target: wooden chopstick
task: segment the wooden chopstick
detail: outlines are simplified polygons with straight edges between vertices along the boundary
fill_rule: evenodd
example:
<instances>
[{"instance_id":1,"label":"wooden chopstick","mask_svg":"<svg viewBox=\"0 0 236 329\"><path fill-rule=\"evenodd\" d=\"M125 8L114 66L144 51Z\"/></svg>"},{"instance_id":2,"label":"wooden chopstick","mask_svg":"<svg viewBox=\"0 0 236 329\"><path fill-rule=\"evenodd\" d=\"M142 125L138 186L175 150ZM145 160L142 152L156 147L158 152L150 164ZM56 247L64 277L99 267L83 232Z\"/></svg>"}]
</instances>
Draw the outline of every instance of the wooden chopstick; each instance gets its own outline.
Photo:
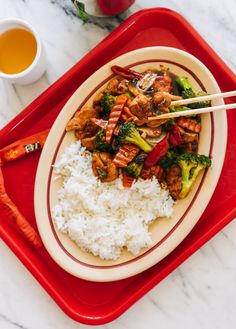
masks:
<instances>
[{"instance_id":1,"label":"wooden chopstick","mask_svg":"<svg viewBox=\"0 0 236 329\"><path fill-rule=\"evenodd\" d=\"M234 104L226 104L215 106L203 108L189 110L174 112L165 113L157 116L149 117L148 118L149 121L158 120L168 119L176 117L193 115L205 113L218 111L221 110L225 110L236 109L236 103L232 103Z\"/></svg>"},{"instance_id":2,"label":"wooden chopstick","mask_svg":"<svg viewBox=\"0 0 236 329\"><path fill-rule=\"evenodd\" d=\"M203 96L201 96L193 98L183 99L171 102L171 105L169 106L175 106L188 105L188 104L213 100L221 98L225 98L229 97L236 96L236 91L229 91L231 92L227 92L214 94Z\"/></svg>"}]
</instances>

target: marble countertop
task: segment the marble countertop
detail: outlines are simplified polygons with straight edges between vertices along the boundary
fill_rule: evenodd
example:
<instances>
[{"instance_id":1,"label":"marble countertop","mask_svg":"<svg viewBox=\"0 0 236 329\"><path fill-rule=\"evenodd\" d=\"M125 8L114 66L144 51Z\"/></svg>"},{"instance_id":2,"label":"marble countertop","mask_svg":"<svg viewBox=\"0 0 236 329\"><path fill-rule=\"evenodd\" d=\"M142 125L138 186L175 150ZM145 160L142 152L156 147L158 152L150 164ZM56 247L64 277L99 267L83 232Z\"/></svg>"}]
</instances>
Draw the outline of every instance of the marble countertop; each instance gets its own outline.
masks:
<instances>
[{"instance_id":1,"label":"marble countertop","mask_svg":"<svg viewBox=\"0 0 236 329\"><path fill-rule=\"evenodd\" d=\"M0 19L11 17L17 17L30 21L39 32L46 48L47 58L47 72L41 79L32 85L24 86L11 85L0 80L0 127L2 127L21 111L28 104L48 87L84 55L100 42L108 33L122 22L126 17L142 8L159 6L171 8L183 14L204 37L234 71L236 71L236 32L235 28L236 14L236 0L225 0L216 4L215 0L167 0L163 1L143 0L138 0L127 13L115 18L91 19L88 23L84 24L76 17L70 0L0 0ZM236 229L236 220L230 224L163 281L140 300L118 319L109 324L99 327L104 328L121 329L125 328L136 329L157 327L163 329L181 328L222 329L220 328L235 329L236 325L235 309L236 305L236 241L235 237ZM0 241L0 329L12 329L16 328L27 329L65 329L82 328L87 326L76 323L65 315L2 241Z\"/></svg>"}]
</instances>

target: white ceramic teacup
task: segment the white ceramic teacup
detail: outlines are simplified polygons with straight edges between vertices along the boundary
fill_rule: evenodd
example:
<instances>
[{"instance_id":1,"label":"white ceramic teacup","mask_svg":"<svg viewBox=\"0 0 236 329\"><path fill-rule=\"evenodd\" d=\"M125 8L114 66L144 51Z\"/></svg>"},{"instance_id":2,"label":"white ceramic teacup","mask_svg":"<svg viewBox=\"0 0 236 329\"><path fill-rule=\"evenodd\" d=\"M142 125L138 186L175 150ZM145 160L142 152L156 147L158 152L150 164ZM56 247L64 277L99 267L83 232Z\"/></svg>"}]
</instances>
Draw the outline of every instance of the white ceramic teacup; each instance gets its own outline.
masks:
<instances>
[{"instance_id":1,"label":"white ceramic teacup","mask_svg":"<svg viewBox=\"0 0 236 329\"><path fill-rule=\"evenodd\" d=\"M45 71L46 67L45 55L42 43L38 34L32 26L28 23L23 20L16 18L8 18L10 19L0 20L0 34L12 29L17 28L21 28L25 29L29 31L34 35L37 45L37 50L36 55L33 61L29 67L23 71L19 73L15 74L7 74L0 71L0 77L12 83L21 84L21 85L33 83L41 77Z\"/></svg>"}]
</instances>

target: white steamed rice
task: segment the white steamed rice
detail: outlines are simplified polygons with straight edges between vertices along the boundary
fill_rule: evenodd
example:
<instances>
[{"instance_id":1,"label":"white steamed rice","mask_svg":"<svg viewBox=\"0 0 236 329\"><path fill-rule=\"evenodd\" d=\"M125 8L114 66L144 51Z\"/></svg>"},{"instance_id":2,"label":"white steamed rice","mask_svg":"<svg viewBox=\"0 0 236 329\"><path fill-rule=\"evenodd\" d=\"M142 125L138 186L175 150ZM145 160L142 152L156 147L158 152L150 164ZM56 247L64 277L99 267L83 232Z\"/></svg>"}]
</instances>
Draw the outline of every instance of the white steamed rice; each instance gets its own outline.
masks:
<instances>
[{"instance_id":1,"label":"white steamed rice","mask_svg":"<svg viewBox=\"0 0 236 329\"><path fill-rule=\"evenodd\" d=\"M93 174L91 166L91 154L82 147L79 141L73 143L67 148L54 167L54 173L63 179L63 185L58 192L58 204L53 207L52 213L54 221L59 231L69 235L72 240L76 242L83 251L87 251L103 259L117 259L120 255L121 251L125 247L135 255L139 253L141 249L152 245L152 238L147 226L155 219L162 216L170 217L172 213L174 200L169 196L168 191L161 188L157 180L140 180L134 184L129 190L122 187L122 183L120 178L110 183L101 183Z\"/></svg>"}]
</instances>

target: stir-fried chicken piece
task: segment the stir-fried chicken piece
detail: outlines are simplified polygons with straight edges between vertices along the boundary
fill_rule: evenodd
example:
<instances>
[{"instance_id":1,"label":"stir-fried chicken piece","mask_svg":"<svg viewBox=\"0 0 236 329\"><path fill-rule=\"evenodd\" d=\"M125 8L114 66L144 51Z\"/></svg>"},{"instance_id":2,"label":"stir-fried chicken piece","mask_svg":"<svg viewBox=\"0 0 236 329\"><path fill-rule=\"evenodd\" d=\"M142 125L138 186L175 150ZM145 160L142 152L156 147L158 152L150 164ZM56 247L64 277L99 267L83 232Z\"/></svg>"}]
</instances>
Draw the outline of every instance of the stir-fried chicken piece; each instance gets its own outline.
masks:
<instances>
[{"instance_id":1,"label":"stir-fried chicken piece","mask_svg":"<svg viewBox=\"0 0 236 329\"><path fill-rule=\"evenodd\" d=\"M153 95L153 102L156 106L158 110L165 112L169 112L168 107L170 106L171 102L171 98L169 93L163 92L158 92Z\"/></svg>"},{"instance_id":2,"label":"stir-fried chicken piece","mask_svg":"<svg viewBox=\"0 0 236 329\"><path fill-rule=\"evenodd\" d=\"M183 146L184 152L187 153L197 153L198 151L198 143L195 141L187 143L186 142Z\"/></svg>"},{"instance_id":3,"label":"stir-fried chicken piece","mask_svg":"<svg viewBox=\"0 0 236 329\"><path fill-rule=\"evenodd\" d=\"M183 128L179 127L179 130L182 138L184 142L185 143L189 143L194 142L198 143L199 137L198 133L193 133L185 131Z\"/></svg>"},{"instance_id":4,"label":"stir-fried chicken piece","mask_svg":"<svg viewBox=\"0 0 236 329\"><path fill-rule=\"evenodd\" d=\"M92 155L92 168L94 175L98 177L102 182L109 182L115 180L118 176L118 170L114 163L112 162L112 158L110 154L105 152L94 152Z\"/></svg>"},{"instance_id":5,"label":"stir-fried chicken piece","mask_svg":"<svg viewBox=\"0 0 236 329\"><path fill-rule=\"evenodd\" d=\"M93 151L95 149L94 142L96 137L94 136L90 137L82 138L81 141L82 146L89 150L89 151Z\"/></svg>"},{"instance_id":6,"label":"stir-fried chicken piece","mask_svg":"<svg viewBox=\"0 0 236 329\"><path fill-rule=\"evenodd\" d=\"M108 83L106 87L105 92L114 93L114 94L117 93L118 86L120 82L116 77L115 77L111 79Z\"/></svg>"},{"instance_id":7,"label":"stir-fried chicken piece","mask_svg":"<svg viewBox=\"0 0 236 329\"><path fill-rule=\"evenodd\" d=\"M158 91L161 91L170 93L172 90L173 89L171 83L172 83L172 79L171 78L167 73L168 72L163 72L165 73L161 76L158 76L153 86L157 88Z\"/></svg>"},{"instance_id":8,"label":"stir-fried chicken piece","mask_svg":"<svg viewBox=\"0 0 236 329\"><path fill-rule=\"evenodd\" d=\"M151 128L157 128L159 127L168 121L168 119L163 119L161 120L151 120L147 122L147 126Z\"/></svg>"},{"instance_id":9,"label":"stir-fried chicken piece","mask_svg":"<svg viewBox=\"0 0 236 329\"><path fill-rule=\"evenodd\" d=\"M139 119L146 118L151 115L150 99L146 96L141 94L138 94L130 103L130 111Z\"/></svg>"},{"instance_id":10,"label":"stir-fried chicken piece","mask_svg":"<svg viewBox=\"0 0 236 329\"><path fill-rule=\"evenodd\" d=\"M66 127L66 131L77 130L83 130L86 125L90 120L92 118L97 118L99 117L99 113L96 109L89 107L85 107L80 110L81 111L76 112L76 113L73 118L69 121Z\"/></svg>"},{"instance_id":11,"label":"stir-fried chicken piece","mask_svg":"<svg viewBox=\"0 0 236 329\"><path fill-rule=\"evenodd\" d=\"M186 130L180 127L179 128L179 129L182 139L184 143L183 147L185 153L196 153L198 149L199 135L198 133L194 133L185 131Z\"/></svg>"},{"instance_id":12,"label":"stir-fried chicken piece","mask_svg":"<svg viewBox=\"0 0 236 329\"><path fill-rule=\"evenodd\" d=\"M182 176L181 169L178 165L174 164L170 166L167 172L166 179L167 184L170 194L175 200L179 198L178 197L182 187Z\"/></svg>"},{"instance_id":13,"label":"stir-fried chicken piece","mask_svg":"<svg viewBox=\"0 0 236 329\"><path fill-rule=\"evenodd\" d=\"M95 124L95 123L90 120L88 120L83 129L79 129L75 130L75 136L78 140L82 140L82 139L91 137L95 135L98 131L99 130L99 126Z\"/></svg>"},{"instance_id":14,"label":"stir-fried chicken piece","mask_svg":"<svg viewBox=\"0 0 236 329\"><path fill-rule=\"evenodd\" d=\"M156 177L159 182L163 182L165 177L164 169L161 167L157 165L155 165L150 168L144 168L142 169L140 177L145 180L147 179L151 179L152 177Z\"/></svg>"},{"instance_id":15,"label":"stir-fried chicken piece","mask_svg":"<svg viewBox=\"0 0 236 329\"><path fill-rule=\"evenodd\" d=\"M95 106L100 104L101 101L104 95L104 93L103 92L99 92L95 97L93 101L93 105L95 105Z\"/></svg>"},{"instance_id":16,"label":"stir-fried chicken piece","mask_svg":"<svg viewBox=\"0 0 236 329\"><path fill-rule=\"evenodd\" d=\"M128 119L128 121L133 122L134 122L137 127L138 125L138 127L143 125L147 123L148 123L148 119L146 118L144 118L140 119L135 116L133 117Z\"/></svg>"},{"instance_id":17,"label":"stir-fried chicken piece","mask_svg":"<svg viewBox=\"0 0 236 329\"><path fill-rule=\"evenodd\" d=\"M164 112L169 112L169 109L168 109L171 104L172 101L178 100L182 98L182 97L171 94L167 92L159 91L160 92L156 92L153 96L153 100L152 98L153 103L155 106L157 110Z\"/></svg>"}]
</instances>

